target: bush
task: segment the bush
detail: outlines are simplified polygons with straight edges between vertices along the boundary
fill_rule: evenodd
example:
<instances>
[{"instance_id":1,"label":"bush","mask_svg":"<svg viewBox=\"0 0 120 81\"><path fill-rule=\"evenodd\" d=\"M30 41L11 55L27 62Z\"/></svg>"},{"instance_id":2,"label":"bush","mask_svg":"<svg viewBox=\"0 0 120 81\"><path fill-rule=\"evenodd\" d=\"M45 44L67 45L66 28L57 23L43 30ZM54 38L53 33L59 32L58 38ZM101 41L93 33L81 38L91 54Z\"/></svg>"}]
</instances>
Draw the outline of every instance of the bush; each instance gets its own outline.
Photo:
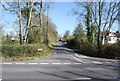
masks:
<instances>
[{"instance_id":1,"label":"bush","mask_svg":"<svg viewBox=\"0 0 120 81\"><path fill-rule=\"evenodd\" d=\"M11 57L24 56L22 57L29 56L33 56L33 54L37 52L36 50L38 49L33 48L28 45L29 46L21 46L7 45L3 45L2 48L3 57Z\"/></svg>"},{"instance_id":2,"label":"bush","mask_svg":"<svg viewBox=\"0 0 120 81\"><path fill-rule=\"evenodd\" d=\"M16 61L18 59L22 60L20 61L27 59L25 60L30 59L25 57L38 57L39 58L40 57L49 55L51 52L51 51L47 46L43 45L42 44L41 49L43 49L43 51L38 52L39 44L29 44L25 45L3 45L2 48L2 56L7 59L10 58L12 58L12 61Z\"/></svg>"},{"instance_id":3,"label":"bush","mask_svg":"<svg viewBox=\"0 0 120 81\"><path fill-rule=\"evenodd\" d=\"M72 40L68 40L67 43L68 47L72 48L73 49L79 49L80 47L80 41L76 39L70 39Z\"/></svg>"},{"instance_id":4,"label":"bush","mask_svg":"<svg viewBox=\"0 0 120 81\"><path fill-rule=\"evenodd\" d=\"M117 44L107 44L103 45L101 50L102 52L103 53L99 56L103 57L108 58L113 58L120 57L120 49L119 51L120 47L120 43L115 43Z\"/></svg>"},{"instance_id":5,"label":"bush","mask_svg":"<svg viewBox=\"0 0 120 81\"><path fill-rule=\"evenodd\" d=\"M97 54L97 52L95 46L90 44L91 43L84 42L84 43L80 45L80 47L79 51L84 54L87 55L92 56L96 56Z\"/></svg>"},{"instance_id":6,"label":"bush","mask_svg":"<svg viewBox=\"0 0 120 81\"><path fill-rule=\"evenodd\" d=\"M82 42L77 39L73 39L69 40L67 44L69 48L75 49L73 50L75 51L82 54L90 56L100 57L105 58L113 58L120 57L120 49L119 51L120 47L120 42L119 42L115 44L105 44L101 46L101 49L99 49L99 53L100 52L99 54L95 46L96 45L93 45L87 42Z\"/></svg>"},{"instance_id":7,"label":"bush","mask_svg":"<svg viewBox=\"0 0 120 81\"><path fill-rule=\"evenodd\" d=\"M69 40L67 45L69 45L67 46L73 49L76 51L77 49L77 52L88 55L93 56L95 56L97 54L95 46L93 46L87 42L81 42L80 40L76 39L73 39Z\"/></svg>"}]
</instances>

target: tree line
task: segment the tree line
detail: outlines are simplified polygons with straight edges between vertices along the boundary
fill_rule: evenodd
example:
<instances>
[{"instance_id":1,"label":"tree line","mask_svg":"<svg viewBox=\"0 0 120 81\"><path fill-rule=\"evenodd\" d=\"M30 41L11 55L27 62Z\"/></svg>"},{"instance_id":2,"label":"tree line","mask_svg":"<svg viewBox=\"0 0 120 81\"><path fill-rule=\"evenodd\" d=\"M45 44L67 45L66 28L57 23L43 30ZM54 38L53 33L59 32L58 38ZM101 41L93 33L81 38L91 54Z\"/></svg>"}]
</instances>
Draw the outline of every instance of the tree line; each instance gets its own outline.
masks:
<instances>
[{"instance_id":1,"label":"tree line","mask_svg":"<svg viewBox=\"0 0 120 81\"><path fill-rule=\"evenodd\" d=\"M103 43L104 45L105 37L105 32L109 32L107 33L111 32L112 26L113 28L114 23L116 23L116 21L119 21L119 11L120 13L119 7L120 3L118 2L78 2L74 4L78 5L77 6L77 9L73 9L73 15L77 16L77 18L80 22L80 25L79 23L78 28L80 28L80 30L84 28L85 28L87 39L90 44L95 45L96 45L99 50L100 48L100 47ZM80 35L83 35L83 33L79 32ZM76 29L74 29L77 31L80 31ZM82 32L84 32L83 30ZM75 33L74 34L75 36Z\"/></svg>"},{"instance_id":2,"label":"tree line","mask_svg":"<svg viewBox=\"0 0 120 81\"><path fill-rule=\"evenodd\" d=\"M73 35L70 35L69 31L66 31L64 35L64 39L66 40L67 44L68 47L71 48L75 51L79 53L84 54L90 56L100 57L107 58L116 58L120 56L120 54L118 54L120 46L119 47L120 42L119 41L114 44L109 44L104 42L110 37L105 35L107 34L105 33L110 34L108 33L113 32L112 29L116 29L119 26L114 24L119 22L120 11L119 6L120 6L120 2L76 2L77 8L74 8L72 11L72 15L76 16L79 23L77 25L73 31ZM114 31L115 34L120 35L120 32L118 31ZM116 28L115 27L116 25Z\"/></svg>"},{"instance_id":3,"label":"tree line","mask_svg":"<svg viewBox=\"0 0 120 81\"><path fill-rule=\"evenodd\" d=\"M49 2L44 2L41 0L36 2L33 0L18 0L14 2L0 2L0 4L3 8L4 9L12 13L16 14L16 15L18 19L18 26L17 30L18 28L19 40L20 40L19 43L21 44L34 43L38 43L39 41L40 45L44 42L47 46L50 41L55 41L57 38L57 34L58 34L56 30L56 26L51 20L49 17L49 12L51 5L51 3Z\"/></svg>"}]
</instances>

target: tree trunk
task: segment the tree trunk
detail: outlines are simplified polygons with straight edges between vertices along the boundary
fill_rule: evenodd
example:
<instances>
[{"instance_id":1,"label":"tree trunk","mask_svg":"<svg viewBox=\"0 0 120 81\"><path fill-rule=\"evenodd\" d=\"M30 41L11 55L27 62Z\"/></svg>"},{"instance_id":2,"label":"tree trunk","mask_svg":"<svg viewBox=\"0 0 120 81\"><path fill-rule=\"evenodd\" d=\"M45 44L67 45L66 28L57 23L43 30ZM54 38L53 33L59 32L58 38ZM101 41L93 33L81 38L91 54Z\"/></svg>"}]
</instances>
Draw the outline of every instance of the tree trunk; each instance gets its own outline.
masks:
<instances>
[{"instance_id":1,"label":"tree trunk","mask_svg":"<svg viewBox=\"0 0 120 81\"><path fill-rule=\"evenodd\" d=\"M19 32L20 40L20 44L23 44L23 40L22 29L22 20L21 11L20 0L18 2L18 7L20 11L19 14L19 25L20 27Z\"/></svg>"},{"instance_id":2,"label":"tree trunk","mask_svg":"<svg viewBox=\"0 0 120 81\"><path fill-rule=\"evenodd\" d=\"M102 9L103 3L104 2L99 2L99 10L98 15L99 13L99 20L98 31L97 44L99 50L100 48L100 43L101 45L100 41L101 31L101 23L102 13ZM100 4L102 3L102 5Z\"/></svg>"},{"instance_id":3,"label":"tree trunk","mask_svg":"<svg viewBox=\"0 0 120 81\"><path fill-rule=\"evenodd\" d=\"M33 5L34 4L33 0L31 0L30 10L28 18L26 31L25 36L25 43L27 43L28 31L30 26L32 13Z\"/></svg>"},{"instance_id":4,"label":"tree trunk","mask_svg":"<svg viewBox=\"0 0 120 81\"><path fill-rule=\"evenodd\" d=\"M87 25L87 32L88 40L90 43L90 36L91 38L90 33L90 10L88 6L87 8L87 15L86 19Z\"/></svg>"}]
</instances>

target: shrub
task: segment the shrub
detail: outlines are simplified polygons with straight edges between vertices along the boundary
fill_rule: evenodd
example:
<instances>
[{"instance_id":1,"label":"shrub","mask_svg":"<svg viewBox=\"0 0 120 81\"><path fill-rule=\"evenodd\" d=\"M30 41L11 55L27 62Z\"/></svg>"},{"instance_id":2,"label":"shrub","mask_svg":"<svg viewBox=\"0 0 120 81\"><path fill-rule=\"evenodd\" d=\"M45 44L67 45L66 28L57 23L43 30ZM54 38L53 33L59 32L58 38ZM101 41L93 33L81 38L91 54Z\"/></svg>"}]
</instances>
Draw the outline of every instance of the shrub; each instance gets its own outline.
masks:
<instances>
[{"instance_id":1,"label":"shrub","mask_svg":"<svg viewBox=\"0 0 120 81\"><path fill-rule=\"evenodd\" d=\"M93 45L87 42L82 42L77 39L72 39L70 40L69 40L67 44L68 46L69 47L75 50L75 51L80 53L83 54L90 56L100 57L105 58L113 58L120 57L120 49L119 51L120 47L120 42L119 42L115 44L106 44L102 45L100 51L99 52L100 52L99 54L96 48L95 45Z\"/></svg>"},{"instance_id":2,"label":"shrub","mask_svg":"<svg viewBox=\"0 0 120 81\"><path fill-rule=\"evenodd\" d=\"M80 47L80 41L76 39L70 39L72 40L68 40L67 43L68 47L72 48L73 49L79 49Z\"/></svg>"},{"instance_id":3,"label":"shrub","mask_svg":"<svg viewBox=\"0 0 120 81\"><path fill-rule=\"evenodd\" d=\"M110 58L120 57L120 49L119 51L120 47L120 43L115 43L117 44L107 44L103 45L101 50L102 52L103 53L99 56L103 57Z\"/></svg>"},{"instance_id":4,"label":"shrub","mask_svg":"<svg viewBox=\"0 0 120 81\"><path fill-rule=\"evenodd\" d=\"M97 52L95 46L90 44L91 43L84 42L84 43L80 45L80 49L79 49L81 53L82 53L86 55L92 56L96 56L97 54Z\"/></svg>"},{"instance_id":5,"label":"shrub","mask_svg":"<svg viewBox=\"0 0 120 81\"><path fill-rule=\"evenodd\" d=\"M77 50L77 52L88 55L92 56L96 56L97 53L96 50L95 46L94 46L87 42L82 42L78 39L73 39L69 40L67 45L69 45L67 46L73 49Z\"/></svg>"},{"instance_id":6,"label":"shrub","mask_svg":"<svg viewBox=\"0 0 120 81\"><path fill-rule=\"evenodd\" d=\"M44 45L43 44L41 48L44 50L40 52L39 53L37 49L39 48L39 44L28 44L26 45L3 45L2 48L2 56L5 58L13 58L13 60L14 62L16 59L17 58L21 58L21 60L28 59L26 58L23 59L23 57L32 57L36 56L40 57L41 56L46 56L44 55L49 53L50 55L50 50L48 50L48 47ZM14 58L12 57L16 57Z\"/></svg>"}]
</instances>

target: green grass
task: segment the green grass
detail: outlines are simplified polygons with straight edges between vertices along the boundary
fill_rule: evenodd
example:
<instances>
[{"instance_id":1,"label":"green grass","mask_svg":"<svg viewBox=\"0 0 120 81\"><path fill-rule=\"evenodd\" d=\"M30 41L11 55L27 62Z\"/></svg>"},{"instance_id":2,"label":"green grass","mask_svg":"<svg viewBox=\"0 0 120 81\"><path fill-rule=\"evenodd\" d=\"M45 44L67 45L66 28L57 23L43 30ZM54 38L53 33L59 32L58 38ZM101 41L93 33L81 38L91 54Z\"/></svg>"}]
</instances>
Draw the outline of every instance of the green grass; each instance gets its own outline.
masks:
<instances>
[{"instance_id":1,"label":"green grass","mask_svg":"<svg viewBox=\"0 0 120 81\"><path fill-rule=\"evenodd\" d=\"M54 46L53 45L57 42L54 42L56 41L52 42L49 44L49 48L53 48Z\"/></svg>"}]
</instances>

